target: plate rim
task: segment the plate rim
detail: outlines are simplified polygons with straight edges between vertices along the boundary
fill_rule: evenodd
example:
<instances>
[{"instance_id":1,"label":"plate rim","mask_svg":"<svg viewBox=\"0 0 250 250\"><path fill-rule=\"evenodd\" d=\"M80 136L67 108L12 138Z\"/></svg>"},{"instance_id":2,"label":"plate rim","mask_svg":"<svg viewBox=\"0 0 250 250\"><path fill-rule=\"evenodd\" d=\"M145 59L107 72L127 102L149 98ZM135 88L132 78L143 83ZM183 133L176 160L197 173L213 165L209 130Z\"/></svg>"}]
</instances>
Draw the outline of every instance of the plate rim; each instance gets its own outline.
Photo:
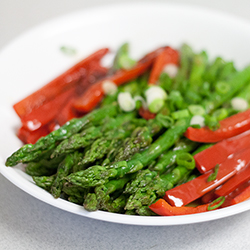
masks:
<instances>
[{"instance_id":1,"label":"plate rim","mask_svg":"<svg viewBox=\"0 0 250 250\"><path fill-rule=\"evenodd\" d=\"M13 168L6 167L3 159L1 159L0 168L0 173L12 183L16 186L30 195L48 204L68 212L94 219L115 223L131 225L148 226L164 226L179 225L199 223L215 220L238 214L246 211L250 209L250 200L237 204L233 206L214 211L210 211L205 213L195 214L196 219L192 220L193 215L161 217L136 216L132 215L116 214L103 211L90 212L86 211L83 207L69 202L60 198L58 199L54 199L51 194L40 188L30 181L24 178L22 180L15 167ZM61 20L71 20L77 18L76 16L83 14L88 15L102 11L113 11L118 9L131 7L131 4L134 8L143 7L140 2L130 3L108 4L76 11L53 18L50 19L24 32L11 41L0 50L0 61L2 53L7 53L14 46L18 45L19 42L33 36L34 32L42 30L50 25L53 26L57 23L61 22ZM148 2L143 5L146 8L150 7L154 8L165 7L176 9L182 8L191 11L200 11L204 13L208 13L223 18L233 20L241 25L246 26L250 29L250 22L242 18L225 12L212 9L206 9L199 6L187 4L165 3L150 3ZM26 189L32 185L32 191ZM18 174L20 179L15 179ZM73 210L68 208L73 208Z\"/></svg>"}]
</instances>

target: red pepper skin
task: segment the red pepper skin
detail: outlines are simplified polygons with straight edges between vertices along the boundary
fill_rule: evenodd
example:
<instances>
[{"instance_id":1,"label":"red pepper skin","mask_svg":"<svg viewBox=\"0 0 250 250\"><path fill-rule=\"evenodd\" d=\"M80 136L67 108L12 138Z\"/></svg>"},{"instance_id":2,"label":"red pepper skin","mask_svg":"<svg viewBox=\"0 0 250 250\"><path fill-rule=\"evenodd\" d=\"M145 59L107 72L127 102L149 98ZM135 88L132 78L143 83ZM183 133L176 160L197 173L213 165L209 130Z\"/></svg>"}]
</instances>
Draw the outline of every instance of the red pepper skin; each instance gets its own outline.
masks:
<instances>
[{"instance_id":1,"label":"red pepper skin","mask_svg":"<svg viewBox=\"0 0 250 250\"><path fill-rule=\"evenodd\" d=\"M175 50L170 47L166 47L158 56L155 61L150 74L149 80L149 84L151 84L155 85L157 82L163 69L165 65L169 64L173 64L178 65L179 61L179 55L178 51Z\"/></svg>"},{"instance_id":2,"label":"red pepper skin","mask_svg":"<svg viewBox=\"0 0 250 250\"><path fill-rule=\"evenodd\" d=\"M250 198L250 186L247 187L238 195L234 197L231 201L230 205L232 205L237 204L246 200Z\"/></svg>"},{"instance_id":3,"label":"red pepper skin","mask_svg":"<svg viewBox=\"0 0 250 250\"><path fill-rule=\"evenodd\" d=\"M215 180L207 182L207 180L213 171L210 171L188 182L174 188L170 190L166 191L164 198L169 203L173 206L181 206L186 205L195 200L199 198L205 194L219 186L233 176L238 172L247 166L250 161L250 148L241 151L234 155L234 157L228 159L220 164L219 167L218 173Z\"/></svg>"},{"instance_id":4,"label":"red pepper skin","mask_svg":"<svg viewBox=\"0 0 250 250\"><path fill-rule=\"evenodd\" d=\"M161 52L163 48L160 48L148 54L139 61L138 62L134 67L128 70L120 70L115 73L111 76L99 81L91 86L84 94L77 99L73 107L79 111L84 112L86 113L89 112L93 109L99 104L102 99L104 95L104 92L102 86L104 80L109 80L113 82L118 86L138 77L151 67L157 55Z\"/></svg>"},{"instance_id":5,"label":"red pepper skin","mask_svg":"<svg viewBox=\"0 0 250 250\"><path fill-rule=\"evenodd\" d=\"M189 139L193 141L208 143L218 142L219 141L235 136L244 132L250 129L250 109L247 110L239 113L220 121L220 128L214 131L213 131L206 127L201 128L197 128L189 127L185 133L184 135Z\"/></svg>"},{"instance_id":6,"label":"red pepper skin","mask_svg":"<svg viewBox=\"0 0 250 250\"><path fill-rule=\"evenodd\" d=\"M217 195L217 197L221 196L225 196L229 194L235 190L244 183L249 181L250 179L250 164L248 164L243 170L239 172L234 176L226 182L219 188L215 191L215 195Z\"/></svg>"},{"instance_id":7,"label":"red pepper skin","mask_svg":"<svg viewBox=\"0 0 250 250\"><path fill-rule=\"evenodd\" d=\"M147 120L152 119L154 119L156 115L157 114L152 113L148 110L147 110L142 107L139 109L139 115L143 118Z\"/></svg>"},{"instance_id":8,"label":"red pepper skin","mask_svg":"<svg viewBox=\"0 0 250 250\"><path fill-rule=\"evenodd\" d=\"M148 207L157 214L163 216L172 216L183 215L199 213L206 212L208 211L208 208L209 204L206 204L195 207L184 207L186 206L180 207L174 207L172 206L163 199L160 199Z\"/></svg>"},{"instance_id":9,"label":"red pepper skin","mask_svg":"<svg viewBox=\"0 0 250 250\"><path fill-rule=\"evenodd\" d=\"M72 88L58 96L54 99L53 99L36 109L34 109L28 114L23 117L22 120L23 127L27 129L27 130L34 131L45 125L54 119L56 116L68 101L72 95L74 95L75 88Z\"/></svg>"},{"instance_id":10,"label":"red pepper skin","mask_svg":"<svg viewBox=\"0 0 250 250\"><path fill-rule=\"evenodd\" d=\"M196 163L196 167L199 171L200 173L204 173L210 170L215 167L216 164L219 164L226 160L228 157L232 157L233 155L239 151L244 149L250 147L250 130L239 135L223 140L208 148L195 155L194 156L195 161Z\"/></svg>"},{"instance_id":11,"label":"red pepper skin","mask_svg":"<svg viewBox=\"0 0 250 250\"><path fill-rule=\"evenodd\" d=\"M94 61L99 61L104 55L108 53L109 49L108 48L104 48L97 51L75 65L64 73L59 76L38 90L17 103L12 106L16 112L21 119L26 115L30 113L34 109L38 108L46 102L54 98L58 95L70 88L74 86L80 79L86 75L86 71L90 63Z\"/></svg>"},{"instance_id":12,"label":"red pepper skin","mask_svg":"<svg viewBox=\"0 0 250 250\"><path fill-rule=\"evenodd\" d=\"M219 197L216 195L215 194L215 190L217 189L214 189L205 194L201 197L201 202L204 204L211 202L217 198Z\"/></svg>"},{"instance_id":13,"label":"red pepper skin","mask_svg":"<svg viewBox=\"0 0 250 250\"><path fill-rule=\"evenodd\" d=\"M45 136L50 132L47 126L44 126L35 131L30 131L23 127L21 127L18 131L17 135L20 140L25 144L32 144L36 143L36 142L40 137Z\"/></svg>"},{"instance_id":14,"label":"red pepper skin","mask_svg":"<svg viewBox=\"0 0 250 250\"><path fill-rule=\"evenodd\" d=\"M243 183L233 191L225 197L226 197L225 201L222 205L222 207L227 207L238 203L245 200L244 197L248 192L248 191L245 191L249 186L250 186L250 181L247 181ZM245 192L243 194L244 190ZM243 193L242 197L241 195ZM249 199L248 195L247 196Z\"/></svg>"}]
</instances>

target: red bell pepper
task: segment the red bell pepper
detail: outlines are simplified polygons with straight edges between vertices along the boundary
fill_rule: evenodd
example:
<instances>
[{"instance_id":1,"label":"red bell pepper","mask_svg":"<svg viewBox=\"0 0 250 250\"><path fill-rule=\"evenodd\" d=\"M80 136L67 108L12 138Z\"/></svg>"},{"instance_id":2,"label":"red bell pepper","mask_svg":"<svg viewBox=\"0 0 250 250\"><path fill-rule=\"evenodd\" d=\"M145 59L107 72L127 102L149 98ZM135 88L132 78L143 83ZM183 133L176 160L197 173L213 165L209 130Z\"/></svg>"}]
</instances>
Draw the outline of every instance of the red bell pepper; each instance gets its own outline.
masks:
<instances>
[{"instance_id":1,"label":"red bell pepper","mask_svg":"<svg viewBox=\"0 0 250 250\"><path fill-rule=\"evenodd\" d=\"M245 181L247 182L242 183L238 188L234 190L226 196L225 202L223 203L222 207L227 207L238 203L245 200L246 199L240 199L243 198L248 192L249 191L245 191L250 185L250 181ZM241 195L242 193L242 197Z\"/></svg>"},{"instance_id":2,"label":"red bell pepper","mask_svg":"<svg viewBox=\"0 0 250 250\"><path fill-rule=\"evenodd\" d=\"M214 131L210 130L208 127L198 128L189 127L185 133L185 136L189 139L193 141L208 143L218 142L219 141L235 136L244 132L250 129L250 109L247 110L239 113L225 119L219 122L220 124L220 128Z\"/></svg>"},{"instance_id":3,"label":"red bell pepper","mask_svg":"<svg viewBox=\"0 0 250 250\"><path fill-rule=\"evenodd\" d=\"M215 195L215 190L217 189L214 189L205 194L201 197L201 202L204 204L208 203L216 199L217 198L219 197Z\"/></svg>"},{"instance_id":4,"label":"red bell pepper","mask_svg":"<svg viewBox=\"0 0 250 250\"><path fill-rule=\"evenodd\" d=\"M217 201L195 207L185 207L187 206L177 207L171 206L170 204L163 199L160 199L148 207L157 214L163 216L172 216L185 215L199 213L206 212L210 210L211 207L211 210L217 209L222 204L224 200L222 199L218 200L218 204Z\"/></svg>"},{"instance_id":5,"label":"red bell pepper","mask_svg":"<svg viewBox=\"0 0 250 250\"><path fill-rule=\"evenodd\" d=\"M249 181L250 179L250 164L248 164L243 170L239 172L234 176L226 182L219 188L215 191L215 195L217 195L217 197L221 196L225 196L229 194L235 190L244 183Z\"/></svg>"},{"instance_id":6,"label":"red bell pepper","mask_svg":"<svg viewBox=\"0 0 250 250\"><path fill-rule=\"evenodd\" d=\"M22 119L26 115L30 113L34 108L38 108L46 102L54 98L66 90L74 86L80 79L86 75L86 70L91 62L95 61L99 61L104 55L108 53L109 49L105 48L97 51L75 65L64 73L47 84L38 90L17 103L13 107L18 115Z\"/></svg>"},{"instance_id":7,"label":"red bell pepper","mask_svg":"<svg viewBox=\"0 0 250 250\"><path fill-rule=\"evenodd\" d=\"M27 129L27 130L34 131L45 125L54 119L56 116L68 101L73 94L74 96L75 89L71 88L55 98L47 102L43 105L36 109L34 109L28 114L22 117L22 121L23 127Z\"/></svg>"},{"instance_id":8,"label":"red bell pepper","mask_svg":"<svg viewBox=\"0 0 250 250\"><path fill-rule=\"evenodd\" d=\"M231 200L230 205L232 205L237 204L246 200L250 198L250 185L244 189L241 193L236 196Z\"/></svg>"},{"instance_id":9,"label":"red bell pepper","mask_svg":"<svg viewBox=\"0 0 250 250\"><path fill-rule=\"evenodd\" d=\"M139 109L139 115L143 118L147 120L152 119L154 119L156 115L157 114L152 113L148 110L147 110L142 107Z\"/></svg>"},{"instance_id":10,"label":"red bell pepper","mask_svg":"<svg viewBox=\"0 0 250 250\"><path fill-rule=\"evenodd\" d=\"M219 186L233 176L238 172L247 166L250 161L250 147L241 151L236 154L231 158L229 158L225 161L220 164L216 178L212 181L208 181L208 177L214 172L210 171L188 182L166 191L164 198L169 203L174 206L181 206L186 205L195 200L199 198L205 194Z\"/></svg>"},{"instance_id":11,"label":"red bell pepper","mask_svg":"<svg viewBox=\"0 0 250 250\"><path fill-rule=\"evenodd\" d=\"M18 131L17 135L20 140L25 144L34 144L40 137L45 136L50 132L46 124L45 126L41 127L37 130L35 131L31 131L23 127L21 127Z\"/></svg>"},{"instance_id":12,"label":"red bell pepper","mask_svg":"<svg viewBox=\"0 0 250 250\"><path fill-rule=\"evenodd\" d=\"M241 134L228 139L223 140L208 148L193 156L196 162L196 167L199 171L200 173L204 173L212 169L216 164L220 164L228 158L234 156L232 155L245 148L246 148L250 147L250 130L243 133Z\"/></svg>"},{"instance_id":13,"label":"red bell pepper","mask_svg":"<svg viewBox=\"0 0 250 250\"><path fill-rule=\"evenodd\" d=\"M109 80L113 82L118 86L127 82L133 79L134 79L142 74L152 66L152 64L157 56L162 50L164 48L160 48L148 54L140 60L138 62L134 67L128 70L124 70L124 69L118 71L114 73L114 75L107 77L104 79L92 85L82 96L77 99L74 105L74 107L78 110L82 112L88 112L95 108L100 102L104 96L104 92L102 86L104 80Z\"/></svg>"},{"instance_id":14,"label":"red bell pepper","mask_svg":"<svg viewBox=\"0 0 250 250\"><path fill-rule=\"evenodd\" d=\"M166 47L157 57L153 65L149 78L149 84L151 84L155 85L157 82L164 67L165 66L168 64L174 64L178 65L179 59L179 55L178 51L175 50L170 47Z\"/></svg>"}]
</instances>

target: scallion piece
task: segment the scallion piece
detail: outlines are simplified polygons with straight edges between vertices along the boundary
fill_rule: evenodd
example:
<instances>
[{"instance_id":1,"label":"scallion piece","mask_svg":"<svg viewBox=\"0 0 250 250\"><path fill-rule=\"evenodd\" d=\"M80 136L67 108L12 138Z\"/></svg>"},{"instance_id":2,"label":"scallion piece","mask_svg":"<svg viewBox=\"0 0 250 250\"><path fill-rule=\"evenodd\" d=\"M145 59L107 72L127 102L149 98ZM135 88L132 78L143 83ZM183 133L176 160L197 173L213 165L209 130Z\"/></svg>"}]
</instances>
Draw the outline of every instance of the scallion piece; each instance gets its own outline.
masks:
<instances>
[{"instance_id":1,"label":"scallion piece","mask_svg":"<svg viewBox=\"0 0 250 250\"><path fill-rule=\"evenodd\" d=\"M216 92L220 94L225 94L229 92L231 88L229 84L227 82L221 81L216 83L215 88Z\"/></svg>"},{"instance_id":2,"label":"scallion piece","mask_svg":"<svg viewBox=\"0 0 250 250\"><path fill-rule=\"evenodd\" d=\"M248 106L248 102L244 99L240 97L236 97L231 100L231 105L233 109L239 111L243 111L247 109L249 105Z\"/></svg>"},{"instance_id":3,"label":"scallion piece","mask_svg":"<svg viewBox=\"0 0 250 250\"><path fill-rule=\"evenodd\" d=\"M207 180L207 182L213 181L216 180L217 175L219 170L219 164L217 164L214 168L214 172L210 174Z\"/></svg>"},{"instance_id":4,"label":"scallion piece","mask_svg":"<svg viewBox=\"0 0 250 250\"><path fill-rule=\"evenodd\" d=\"M71 55L75 55L76 53L76 49L66 46L61 46L60 49L64 54Z\"/></svg>"},{"instance_id":5,"label":"scallion piece","mask_svg":"<svg viewBox=\"0 0 250 250\"><path fill-rule=\"evenodd\" d=\"M225 119L227 117L228 117L229 114L227 109L223 108L220 109L216 110L215 110L212 115L212 116L216 117L217 121L219 121Z\"/></svg>"},{"instance_id":6,"label":"scallion piece","mask_svg":"<svg viewBox=\"0 0 250 250\"><path fill-rule=\"evenodd\" d=\"M179 110L171 113L171 115L173 118L173 119L177 120L182 118L186 118L190 116L190 114L188 110L189 109L182 109L184 110Z\"/></svg>"},{"instance_id":7,"label":"scallion piece","mask_svg":"<svg viewBox=\"0 0 250 250\"><path fill-rule=\"evenodd\" d=\"M224 196L220 196L220 197L216 199L212 202L210 203L207 209L209 211L219 208L224 202L225 201L225 197Z\"/></svg>"},{"instance_id":8,"label":"scallion piece","mask_svg":"<svg viewBox=\"0 0 250 250\"><path fill-rule=\"evenodd\" d=\"M118 103L121 109L126 112L129 112L135 109L135 102L130 93L128 92L121 92L120 94L119 92L118 99Z\"/></svg>"},{"instance_id":9,"label":"scallion piece","mask_svg":"<svg viewBox=\"0 0 250 250\"><path fill-rule=\"evenodd\" d=\"M205 118L203 116L199 115L196 115L192 117L190 123L191 126L195 126L197 125L200 127L198 128L203 127L205 126Z\"/></svg>"},{"instance_id":10,"label":"scallion piece","mask_svg":"<svg viewBox=\"0 0 250 250\"><path fill-rule=\"evenodd\" d=\"M159 121L163 126L163 127L167 128L171 127L174 123L174 121L170 116L161 114L160 112L159 115L158 113L156 117L157 121Z\"/></svg>"},{"instance_id":11,"label":"scallion piece","mask_svg":"<svg viewBox=\"0 0 250 250\"><path fill-rule=\"evenodd\" d=\"M177 153L176 160L177 165L186 167L187 169L191 170L195 168L195 161L192 155L186 152L182 152L184 153L178 154Z\"/></svg>"},{"instance_id":12,"label":"scallion piece","mask_svg":"<svg viewBox=\"0 0 250 250\"><path fill-rule=\"evenodd\" d=\"M205 110L201 105L197 105L193 104L195 105L190 105L189 104L188 109L192 115L199 115L201 116L205 114Z\"/></svg>"},{"instance_id":13,"label":"scallion piece","mask_svg":"<svg viewBox=\"0 0 250 250\"><path fill-rule=\"evenodd\" d=\"M159 98L158 99L154 99L148 106L149 111L152 113L156 113L160 111L160 110L164 105L164 100Z\"/></svg>"}]
</instances>

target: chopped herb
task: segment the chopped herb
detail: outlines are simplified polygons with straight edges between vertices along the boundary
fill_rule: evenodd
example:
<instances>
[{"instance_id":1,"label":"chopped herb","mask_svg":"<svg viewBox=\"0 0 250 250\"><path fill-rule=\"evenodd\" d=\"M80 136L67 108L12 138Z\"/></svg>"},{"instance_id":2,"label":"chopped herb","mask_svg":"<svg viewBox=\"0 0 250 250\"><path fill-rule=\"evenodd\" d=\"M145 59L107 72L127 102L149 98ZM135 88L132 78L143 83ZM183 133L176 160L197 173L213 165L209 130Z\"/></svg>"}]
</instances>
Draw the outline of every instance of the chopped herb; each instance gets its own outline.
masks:
<instances>
[{"instance_id":1,"label":"chopped herb","mask_svg":"<svg viewBox=\"0 0 250 250\"><path fill-rule=\"evenodd\" d=\"M216 179L218 172L219 168L219 164L217 164L214 168L214 172L212 173L211 174L208 178L207 180L208 182L213 181Z\"/></svg>"}]
</instances>

